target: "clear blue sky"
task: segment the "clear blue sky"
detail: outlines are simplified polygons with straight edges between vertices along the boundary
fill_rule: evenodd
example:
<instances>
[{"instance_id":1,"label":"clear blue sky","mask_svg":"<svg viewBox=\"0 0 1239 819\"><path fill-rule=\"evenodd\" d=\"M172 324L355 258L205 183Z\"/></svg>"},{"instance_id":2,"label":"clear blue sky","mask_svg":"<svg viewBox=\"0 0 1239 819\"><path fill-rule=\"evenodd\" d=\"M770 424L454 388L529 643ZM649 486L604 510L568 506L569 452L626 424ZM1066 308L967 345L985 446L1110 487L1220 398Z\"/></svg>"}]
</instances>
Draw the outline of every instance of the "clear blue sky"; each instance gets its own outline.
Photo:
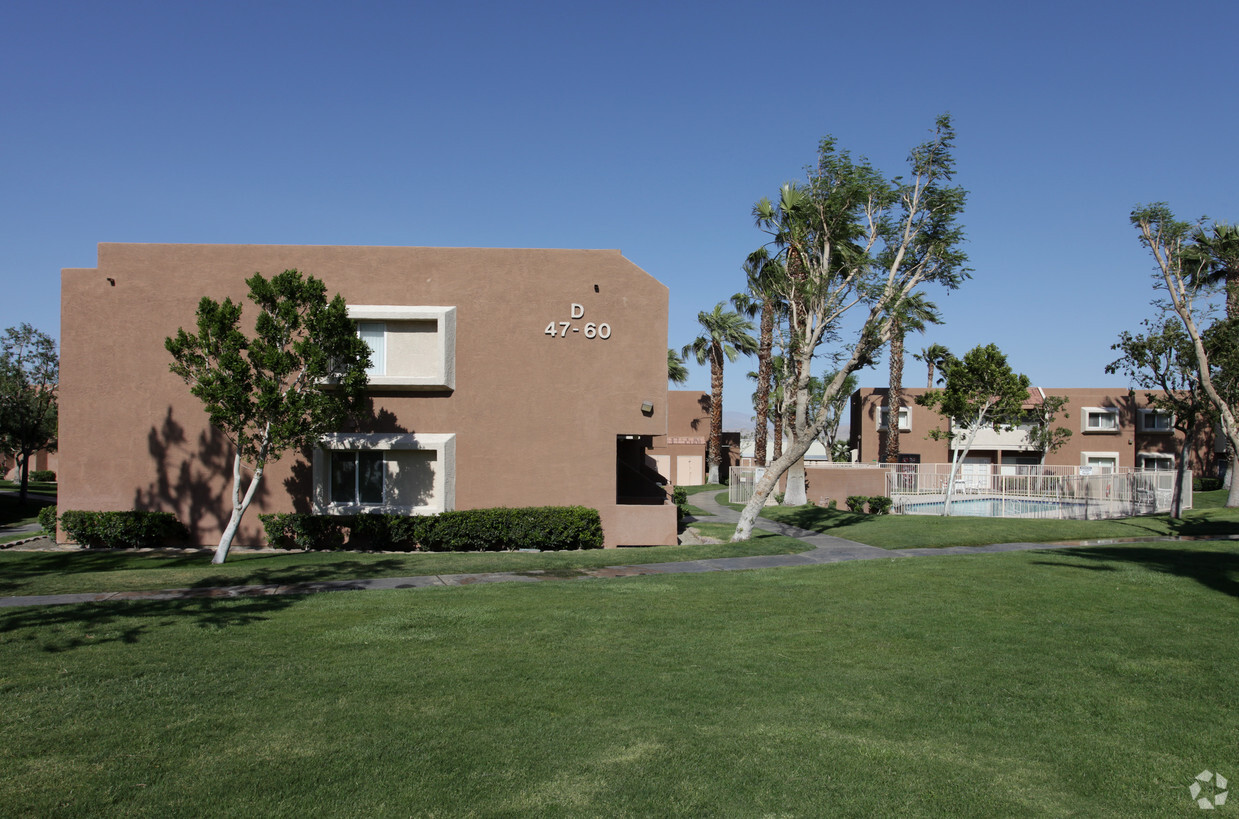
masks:
<instances>
[{"instance_id":1,"label":"clear blue sky","mask_svg":"<svg viewBox=\"0 0 1239 819\"><path fill-rule=\"evenodd\" d=\"M910 352L937 341L958 352L996 342L1035 383L1053 388L1125 383L1102 372L1117 334L1151 313L1150 263L1126 217L1135 203L1167 200L1181 216L1239 220L1239 100L1234 42L1239 3L1221 2L858 3L304 2L10 2L0 14L0 284L0 328L24 321L59 335L59 269L94 265L98 241L616 248L671 289L670 345L678 348L693 338L697 313L742 288L741 261L766 238L752 226L751 205L802 173L827 133L890 174L901 172L908 149L927 137L936 114L951 112L958 131L958 182L971 192L964 218L974 279L951 295L931 292L948 323L908 342ZM750 360L727 368L728 411L748 412ZM885 385L885 364L860 374L865 385ZM689 387L708 389L708 372L695 366ZM909 360L906 383L921 384L921 365Z\"/></svg>"}]
</instances>

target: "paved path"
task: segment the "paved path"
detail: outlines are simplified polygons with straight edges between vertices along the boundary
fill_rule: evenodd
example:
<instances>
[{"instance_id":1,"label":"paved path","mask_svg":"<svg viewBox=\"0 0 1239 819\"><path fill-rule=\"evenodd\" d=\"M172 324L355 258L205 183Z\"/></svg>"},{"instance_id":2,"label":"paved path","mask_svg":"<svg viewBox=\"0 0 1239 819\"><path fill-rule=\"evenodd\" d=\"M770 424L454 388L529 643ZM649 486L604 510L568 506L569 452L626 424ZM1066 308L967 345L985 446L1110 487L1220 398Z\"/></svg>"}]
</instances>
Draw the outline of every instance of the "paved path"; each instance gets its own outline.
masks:
<instances>
[{"instance_id":1,"label":"paved path","mask_svg":"<svg viewBox=\"0 0 1239 819\"><path fill-rule=\"evenodd\" d=\"M457 586L502 582L527 582L587 578L611 578L658 574L697 573L825 564L853 560L886 559L949 554L969 554L1094 545L1098 542L1048 543L1012 543L975 547L922 548L895 550L883 549L761 518L756 528L801 540L813 546L809 551L793 554L708 559L674 562L623 565L590 569L414 576L298 583L141 591L64 594L0 598L0 608L37 605L58 605L125 600L145 600L214 599L356 590L411 589L439 586ZM696 519L702 522L737 523L739 513L717 503L712 492L690 495L690 503L710 514ZM1169 537L1149 540L1174 540Z\"/></svg>"}]
</instances>

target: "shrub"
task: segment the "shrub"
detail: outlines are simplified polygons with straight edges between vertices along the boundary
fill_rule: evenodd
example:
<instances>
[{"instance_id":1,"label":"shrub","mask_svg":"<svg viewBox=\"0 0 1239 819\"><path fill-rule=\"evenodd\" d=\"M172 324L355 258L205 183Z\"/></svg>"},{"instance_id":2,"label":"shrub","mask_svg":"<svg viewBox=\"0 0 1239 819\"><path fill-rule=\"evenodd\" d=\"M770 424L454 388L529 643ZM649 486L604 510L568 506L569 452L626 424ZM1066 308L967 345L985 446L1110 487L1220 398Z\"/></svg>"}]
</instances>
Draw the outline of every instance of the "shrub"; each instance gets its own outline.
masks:
<instances>
[{"instance_id":1,"label":"shrub","mask_svg":"<svg viewBox=\"0 0 1239 819\"><path fill-rule=\"evenodd\" d=\"M188 538L188 530L171 512L125 511L102 512L69 510L59 516L60 524L71 539L87 548L145 548L182 542Z\"/></svg>"},{"instance_id":2,"label":"shrub","mask_svg":"<svg viewBox=\"0 0 1239 819\"><path fill-rule=\"evenodd\" d=\"M603 539L600 517L596 510L579 507L529 507L512 509L502 508L455 511L432 516L412 516L381 514L346 516L295 514L260 514L269 544L277 548L322 549L420 549L432 551L495 551L521 549L551 550L601 548Z\"/></svg>"},{"instance_id":3,"label":"shrub","mask_svg":"<svg viewBox=\"0 0 1239 819\"><path fill-rule=\"evenodd\" d=\"M672 492L672 500L677 508L677 523L681 520L688 514L687 510L688 504L688 494L686 489L682 487L675 487Z\"/></svg>"},{"instance_id":4,"label":"shrub","mask_svg":"<svg viewBox=\"0 0 1239 819\"><path fill-rule=\"evenodd\" d=\"M859 513L864 513L868 502L871 499L867 496L852 495L854 496L846 496L845 503L850 512Z\"/></svg>"},{"instance_id":5,"label":"shrub","mask_svg":"<svg viewBox=\"0 0 1239 819\"><path fill-rule=\"evenodd\" d=\"M45 532L54 534L56 529L57 515L57 508L54 504L40 508L37 514L37 518L39 523Z\"/></svg>"},{"instance_id":6,"label":"shrub","mask_svg":"<svg viewBox=\"0 0 1239 819\"><path fill-rule=\"evenodd\" d=\"M48 483L56 481L56 475L54 471L50 470L32 470L29 474L29 478L30 482Z\"/></svg>"},{"instance_id":7,"label":"shrub","mask_svg":"<svg viewBox=\"0 0 1239 819\"><path fill-rule=\"evenodd\" d=\"M1215 491L1224 487L1224 481L1222 478L1212 477L1194 477L1192 482L1193 484L1193 491Z\"/></svg>"},{"instance_id":8,"label":"shrub","mask_svg":"<svg viewBox=\"0 0 1239 819\"><path fill-rule=\"evenodd\" d=\"M880 515L884 515L889 514L893 502L891 498L883 496L873 496L868 499L868 509L871 514Z\"/></svg>"}]
</instances>

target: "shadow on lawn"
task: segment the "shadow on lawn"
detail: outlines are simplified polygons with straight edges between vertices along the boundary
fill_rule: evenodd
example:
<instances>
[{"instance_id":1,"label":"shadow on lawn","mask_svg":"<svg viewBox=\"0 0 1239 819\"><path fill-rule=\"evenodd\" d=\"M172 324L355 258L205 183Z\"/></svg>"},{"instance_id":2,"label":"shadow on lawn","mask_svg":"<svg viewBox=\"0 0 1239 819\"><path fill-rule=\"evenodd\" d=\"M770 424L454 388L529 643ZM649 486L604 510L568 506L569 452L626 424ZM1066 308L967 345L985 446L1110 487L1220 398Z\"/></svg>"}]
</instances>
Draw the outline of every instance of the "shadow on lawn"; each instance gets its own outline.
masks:
<instances>
[{"instance_id":1,"label":"shadow on lawn","mask_svg":"<svg viewBox=\"0 0 1239 819\"><path fill-rule=\"evenodd\" d=\"M42 651L56 653L109 643L133 644L161 628L180 624L188 619L199 628L214 630L244 626L267 620L273 614L295 605L301 596L266 596L224 600L210 599L159 601L136 600L61 606L28 607L0 613L0 634L6 642L19 641L35 642ZM26 633L13 636L13 632Z\"/></svg>"},{"instance_id":2,"label":"shadow on lawn","mask_svg":"<svg viewBox=\"0 0 1239 819\"><path fill-rule=\"evenodd\" d=\"M1073 548L1068 552L1058 553L1062 559L1037 561L1035 565L1082 569L1096 571L1116 571L1115 567L1106 563L1123 563L1136 564L1148 569L1193 580L1206 587L1232 597L1239 597L1239 555L1233 552L1171 547L1130 545L1126 546ZM1089 563L1074 562L1078 559L1093 562Z\"/></svg>"},{"instance_id":3,"label":"shadow on lawn","mask_svg":"<svg viewBox=\"0 0 1239 819\"><path fill-rule=\"evenodd\" d=\"M193 583L190 588L199 589L225 586L314 584L330 581L349 581L381 576L400 570L406 566L403 561L389 558L377 561L339 561L316 565L302 565L271 567L257 567L245 574L209 575L201 578ZM258 562L260 558L245 561L245 565Z\"/></svg>"}]
</instances>

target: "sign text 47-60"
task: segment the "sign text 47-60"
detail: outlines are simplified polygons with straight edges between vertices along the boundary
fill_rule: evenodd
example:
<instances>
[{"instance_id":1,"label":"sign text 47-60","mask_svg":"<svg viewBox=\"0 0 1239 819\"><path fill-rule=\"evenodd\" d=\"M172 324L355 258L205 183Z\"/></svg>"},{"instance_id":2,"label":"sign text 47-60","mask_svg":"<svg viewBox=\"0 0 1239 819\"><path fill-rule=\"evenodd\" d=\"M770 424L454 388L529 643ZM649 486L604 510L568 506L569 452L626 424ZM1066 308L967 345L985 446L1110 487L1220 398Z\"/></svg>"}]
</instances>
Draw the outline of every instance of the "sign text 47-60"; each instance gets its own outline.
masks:
<instances>
[{"instance_id":1,"label":"sign text 47-60","mask_svg":"<svg viewBox=\"0 0 1239 819\"><path fill-rule=\"evenodd\" d=\"M596 338L606 340L611 336L611 326L607 323L588 322L581 326L574 325L572 321L551 321L544 330L546 336L564 338L571 334L580 334L589 339ZM576 320L584 317L584 308L581 304L572 303L570 318Z\"/></svg>"}]
</instances>

